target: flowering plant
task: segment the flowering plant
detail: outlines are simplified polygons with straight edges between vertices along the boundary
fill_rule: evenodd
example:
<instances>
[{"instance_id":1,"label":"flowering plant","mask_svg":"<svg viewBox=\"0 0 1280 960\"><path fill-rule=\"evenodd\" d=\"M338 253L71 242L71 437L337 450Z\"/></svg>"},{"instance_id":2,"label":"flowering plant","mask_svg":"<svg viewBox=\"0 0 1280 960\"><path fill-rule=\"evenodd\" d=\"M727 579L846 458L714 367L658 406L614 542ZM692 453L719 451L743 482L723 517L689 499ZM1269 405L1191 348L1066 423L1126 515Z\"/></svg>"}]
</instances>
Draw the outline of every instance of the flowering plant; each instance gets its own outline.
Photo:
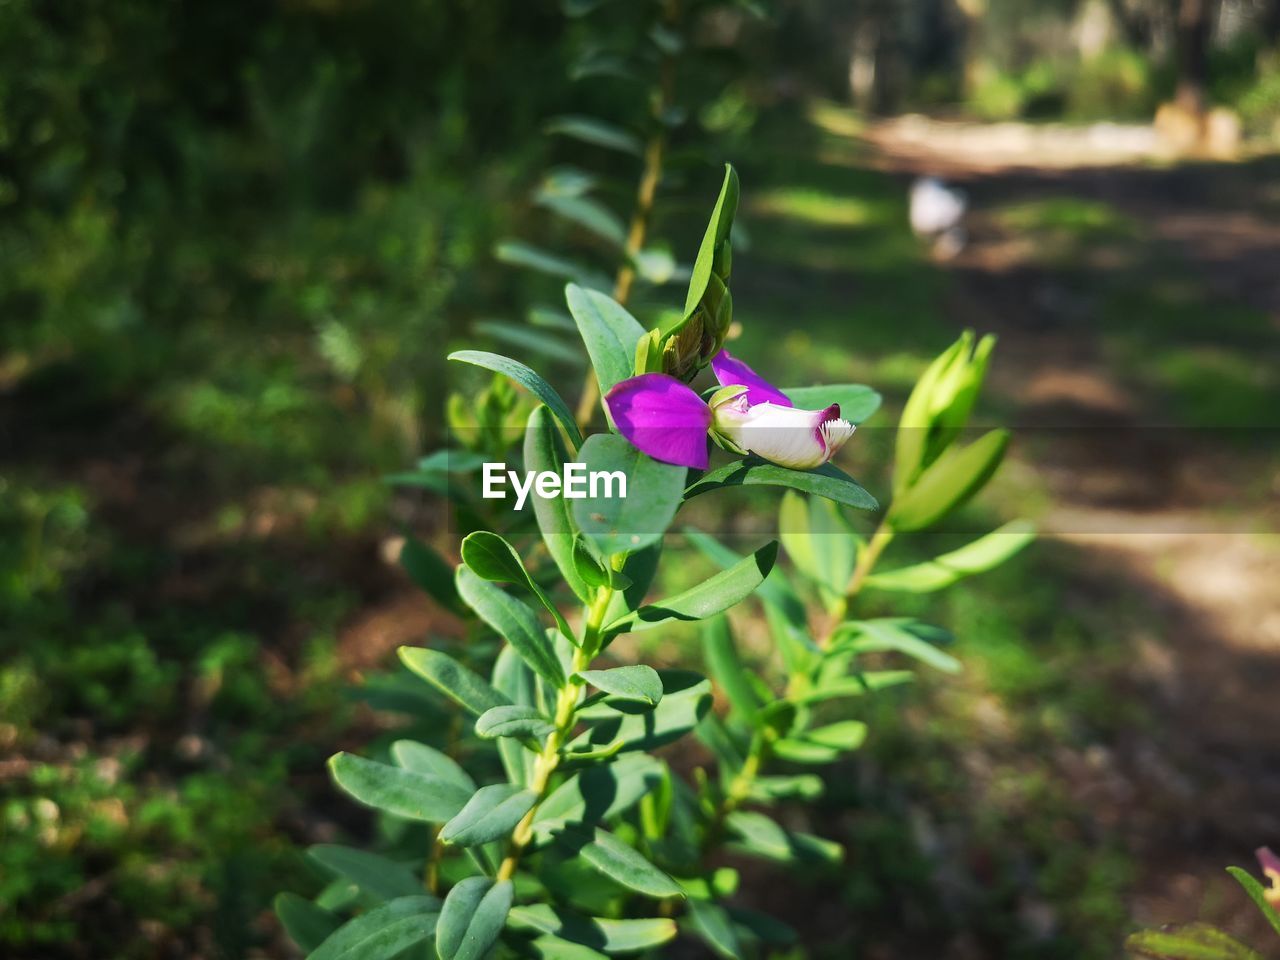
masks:
<instances>
[{"instance_id":1,"label":"flowering plant","mask_svg":"<svg viewBox=\"0 0 1280 960\"><path fill-rule=\"evenodd\" d=\"M489 956L583 958L655 950L683 933L725 957L745 957L796 936L785 924L733 900L738 874L717 862L719 849L783 864L835 863L843 856L838 842L784 826L765 811L782 800L816 798L824 780L794 767L830 764L861 745L868 729L841 706L912 677L867 660L905 656L947 671L959 665L941 646L946 632L907 618L851 619L851 607L863 590L927 592L998 564L1027 542L1027 531L1009 527L932 561L880 573L875 566L895 535L934 524L978 491L998 466L1008 439L1002 430L957 447L985 371L991 340L974 345L967 334L930 366L906 404L897 440L894 499L871 538L857 536L842 510L878 511L877 499L830 461L881 399L864 385L777 389L724 349L731 313L728 279L738 180L730 168L691 272L686 308L675 323L647 330L613 298L570 283L565 300L585 346L610 430L586 431L553 386L525 363L493 353L459 350L451 359L493 372L532 396L521 453L526 470L558 474L569 461L625 481L626 497L593 492L575 499L531 495L537 533L473 531L462 540L457 568L420 548L403 558L417 579L468 623L467 641L447 652L438 641L399 650L412 679L396 690L420 724L375 759L340 752L329 761L336 786L381 816L382 853L321 844L311 854L333 879L313 900L283 894L277 908L288 931L314 960L395 958L428 943L440 960ZM780 543L771 539L743 557L705 533L686 534L722 571L653 600L668 530L687 502L748 484L784 488L778 527L791 575L777 565ZM682 622L701 622L706 675L619 661L614 644L623 635L672 628ZM782 668L744 663L727 612L756 595ZM691 753L663 750L693 732L713 762L682 776ZM719 384L701 395L690 385L707 366ZM728 461L712 466L709 440L727 450ZM715 690L730 707L724 715L712 708Z\"/></svg>"}]
</instances>

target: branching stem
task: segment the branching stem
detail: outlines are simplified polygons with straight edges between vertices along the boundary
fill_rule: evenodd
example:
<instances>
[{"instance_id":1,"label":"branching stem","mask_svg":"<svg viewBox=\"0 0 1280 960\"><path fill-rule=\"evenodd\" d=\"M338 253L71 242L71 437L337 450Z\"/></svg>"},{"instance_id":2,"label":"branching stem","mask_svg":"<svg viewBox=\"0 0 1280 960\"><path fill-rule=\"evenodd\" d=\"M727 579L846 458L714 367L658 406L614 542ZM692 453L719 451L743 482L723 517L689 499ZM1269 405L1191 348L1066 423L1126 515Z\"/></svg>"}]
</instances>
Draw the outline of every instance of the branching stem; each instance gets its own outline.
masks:
<instances>
[{"instance_id":1,"label":"branching stem","mask_svg":"<svg viewBox=\"0 0 1280 960\"><path fill-rule=\"evenodd\" d=\"M508 846L508 851L496 874L496 881L510 880L514 875L521 857L533 836L533 825L539 807L547 794L551 779L561 761L561 750L576 725L576 711L581 698L582 686L571 678L557 693L553 731L548 735L542 750L537 757L528 789L536 796L536 803L514 828ZM594 600L586 608L581 644L573 651L572 674L587 669L599 650L604 619L615 591L606 585L599 589Z\"/></svg>"}]
</instances>

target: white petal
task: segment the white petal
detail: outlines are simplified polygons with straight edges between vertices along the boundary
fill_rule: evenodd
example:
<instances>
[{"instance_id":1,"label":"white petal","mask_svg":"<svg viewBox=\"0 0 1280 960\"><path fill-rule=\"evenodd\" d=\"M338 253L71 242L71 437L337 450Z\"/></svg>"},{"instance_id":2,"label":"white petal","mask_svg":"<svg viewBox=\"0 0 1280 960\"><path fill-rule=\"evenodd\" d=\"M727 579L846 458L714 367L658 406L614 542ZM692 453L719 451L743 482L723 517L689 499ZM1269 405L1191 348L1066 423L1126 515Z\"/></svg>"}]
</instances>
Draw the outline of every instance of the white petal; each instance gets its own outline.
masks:
<instances>
[{"instance_id":1,"label":"white petal","mask_svg":"<svg viewBox=\"0 0 1280 960\"><path fill-rule=\"evenodd\" d=\"M763 402L745 409L725 408L716 412L715 428L738 446L779 465L795 469L810 469L825 464L854 431L853 425L841 419L826 419L824 411L802 410Z\"/></svg>"}]
</instances>

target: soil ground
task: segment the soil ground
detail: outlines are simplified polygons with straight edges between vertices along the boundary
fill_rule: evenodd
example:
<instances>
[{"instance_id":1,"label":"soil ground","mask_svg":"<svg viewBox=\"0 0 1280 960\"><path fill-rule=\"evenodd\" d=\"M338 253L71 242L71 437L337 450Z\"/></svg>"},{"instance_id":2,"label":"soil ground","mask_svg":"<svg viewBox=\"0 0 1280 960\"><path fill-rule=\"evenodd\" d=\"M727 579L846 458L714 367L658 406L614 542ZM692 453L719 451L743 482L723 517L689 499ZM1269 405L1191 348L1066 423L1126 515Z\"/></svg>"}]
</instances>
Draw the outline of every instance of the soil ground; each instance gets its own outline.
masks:
<instances>
[{"instance_id":1,"label":"soil ground","mask_svg":"<svg viewBox=\"0 0 1280 960\"><path fill-rule=\"evenodd\" d=\"M1114 578L1114 590L1140 590L1158 614L1132 668L1164 733L1126 746L1080 774L1080 789L1105 817L1133 834L1143 867L1131 907L1138 923L1223 917L1224 865L1249 862L1253 846L1280 841L1280 537L1277 532L1275 459L1241 454L1235 433L1249 431L1254 454L1275 448L1277 410L1256 410L1253 421L1182 430L1110 353L1076 272L1045 261L1031 240L1009 228L993 210L1056 199L1103 203L1142 226L1142 257L1174 265L1217 300L1242 304L1266 316L1256 344L1275 363L1280 322L1280 161L1270 157L1235 163L1152 164L1139 135L1117 133L1110 144L1094 130L1058 131L1047 139L1032 132L913 119L874 124L866 133L876 165L904 182L919 175L941 176L969 194L968 243L940 266L952 276L947 314L961 324L1000 334L1000 360L993 386L1016 409L1015 421L1032 440L1021 447L1047 485L1054 504L1042 520L1047 532L1087 552L1086 574ZM1132 251L1097 248L1085 270L1104 275ZM1250 505L1234 516L1222 508L1242 498ZM1237 915L1228 919L1247 928L1252 921Z\"/></svg>"}]
</instances>

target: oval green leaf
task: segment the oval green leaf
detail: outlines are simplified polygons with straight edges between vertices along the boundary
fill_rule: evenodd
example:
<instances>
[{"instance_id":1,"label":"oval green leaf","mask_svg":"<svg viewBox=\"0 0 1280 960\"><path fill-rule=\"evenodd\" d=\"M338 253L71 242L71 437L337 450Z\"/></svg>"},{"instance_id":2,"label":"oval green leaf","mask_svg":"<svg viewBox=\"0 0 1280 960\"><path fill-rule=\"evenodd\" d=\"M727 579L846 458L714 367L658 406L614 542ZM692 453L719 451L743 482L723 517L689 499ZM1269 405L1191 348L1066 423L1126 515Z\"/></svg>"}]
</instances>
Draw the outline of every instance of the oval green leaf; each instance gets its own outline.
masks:
<instances>
[{"instance_id":1,"label":"oval green leaf","mask_svg":"<svg viewBox=\"0 0 1280 960\"><path fill-rule=\"evenodd\" d=\"M635 952L660 946L674 938L677 931L674 921L666 918L615 920L587 916L561 908L539 904L512 908L509 918L512 928L538 931L609 954Z\"/></svg>"},{"instance_id":2,"label":"oval green leaf","mask_svg":"<svg viewBox=\"0 0 1280 960\"><path fill-rule=\"evenodd\" d=\"M475 725L477 735L486 739L493 739L503 737L540 739L554 730L554 725L534 707L522 705L511 705L492 708L480 716Z\"/></svg>"},{"instance_id":3,"label":"oval green leaf","mask_svg":"<svg viewBox=\"0 0 1280 960\"><path fill-rule=\"evenodd\" d=\"M459 812L440 829L440 839L446 843L464 846L481 845L505 837L534 805L537 799L533 793L515 784L503 783L481 787Z\"/></svg>"},{"instance_id":4,"label":"oval green leaf","mask_svg":"<svg viewBox=\"0 0 1280 960\"><path fill-rule=\"evenodd\" d=\"M447 897L441 912L436 937L437 956L442 960L482 960L493 946L506 923L514 894L512 881L493 882L486 877L470 877L457 883Z\"/></svg>"},{"instance_id":5,"label":"oval green leaf","mask_svg":"<svg viewBox=\"0 0 1280 960\"><path fill-rule=\"evenodd\" d=\"M556 689L563 687L567 682L560 662L551 643L532 609L500 588L476 575L468 566L458 568L456 579L459 594L477 615L507 641L531 668Z\"/></svg>"},{"instance_id":6,"label":"oval green leaf","mask_svg":"<svg viewBox=\"0 0 1280 960\"><path fill-rule=\"evenodd\" d=\"M776 559L778 542L770 542L728 569L714 575L702 583L675 596L653 604L643 606L608 625L607 631L611 633L649 629L674 620L690 621L704 619L723 612L749 596L767 577Z\"/></svg>"},{"instance_id":7,"label":"oval green leaf","mask_svg":"<svg viewBox=\"0 0 1280 960\"><path fill-rule=\"evenodd\" d=\"M412 772L451 782L470 793L476 789L475 782L455 760L433 747L416 741L406 740L398 740L391 745L391 753L396 765Z\"/></svg>"},{"instance_id":8,"label":"oval green leaf","mask_svg":"<svg viewBox=\"0 0 1280 960\"><path fill-rule=\"evenodd\" d=\"M590 437L581 447L578 458L585 464L588 475L595 473L608 474L611 482L607 484L602 480L596 484L595 495L573 501L571 511L576 525L601 556L607 557L638 550L660 539L668 528L680 504L687 472L685 468L656 461L643 454L622 437L610 434L598 434ZM621 478L625 478L626 497L619 496Z\"/></svg>"},{"instance_id":9,"label":"oval green leaf","mask_svg":"<svg viewBox=\"0 0 1280 960\"><path fill-rule=\"evenodd\" d=\"M390 960L417 944L429 940L435 933L441 901L429 896L412 896L398 899L361 915L341 926L308 956L307 960Z\"/></svg>"},{"instance_id":10,"label":"oval green leaf","mask_svg":"<svg viewBox=\"0 0 1280 960\"><path fill-rule=\"evenodd\" d=\"M662 680L656 670L646 665L632 665L612 669L580 671L577 676L601 690L618 698L644 703L653 706L659 703L663 695Z\"/></svg>"},{"instance_id":11,"label":"oval green leaf","mask_svg":"<svg viewBox=\"0 0 1280 960\"><path fill-rule=\"evenodd\" d=\"M402 647L398 651L399 657L408 669L430 683L465 709L477 716L490 708L511 703L509 699L494 689L475 673L441 651L428 648Z\"/></svg>"},{"instance_id":12,"label":"oval green leaf","mask_svg":"<svg viewBox=\"0 0 1280 960\"><path fill-rule=\"evenodd\" d=\"M566 301L590 357L602 397L617 383L632 376L636 345L646 331L627 310L607 295L571 284L566 287Z\"/></svg>"},{"instance_id":13,"label":"oval green leaf","mask_svg":"<svg viewBox=\"0 0 1280 960\"><path fill-rule=\"evenodd\" d=\"M330 757L329 764L331 776L338 787L362 804L407 819L436 823L447 821L459 812L470 797L470 793L454 782L409 771L342 752Z\"/></svg>"}]
</instances>

